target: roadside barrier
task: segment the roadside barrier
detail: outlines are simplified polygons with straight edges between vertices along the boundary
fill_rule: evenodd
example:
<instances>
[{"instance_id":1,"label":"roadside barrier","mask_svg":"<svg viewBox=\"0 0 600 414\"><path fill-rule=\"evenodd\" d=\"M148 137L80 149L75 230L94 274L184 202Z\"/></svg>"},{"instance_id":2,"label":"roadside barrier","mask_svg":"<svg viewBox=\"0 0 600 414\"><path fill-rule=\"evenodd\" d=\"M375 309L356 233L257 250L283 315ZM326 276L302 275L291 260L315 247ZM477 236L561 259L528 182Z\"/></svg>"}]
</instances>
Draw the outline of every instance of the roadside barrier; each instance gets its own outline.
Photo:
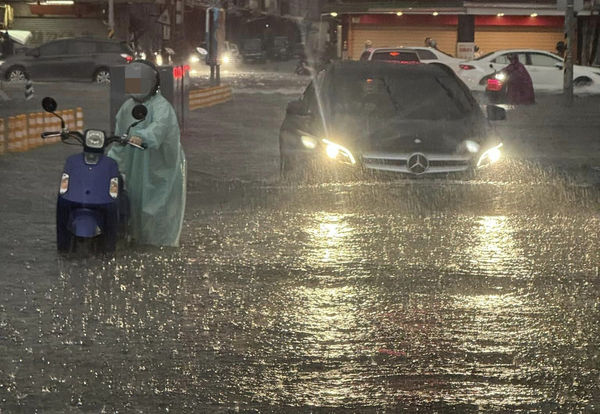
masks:
<instances>
[{"instance_id":1,"label":"roadside barrier","mask_svg":"<svg viewBox=\"0 0 600 414\"><path fill-rule=\"evenodd\" d=\"M0 155L8 152L13 153L22 152L36 148L40 146L60 142L60 137L55 137L44 140L40 137L43 131L60 131L60 120L51 114L46 113L36 112L37 113L22 114L9 117L7 123L4 118L0 118ZM72 130L77 130L83 132L84 122L83 109L79 107L76 109L69 109L56 112L62 116L67 127Z\"/></svg>"},{"instance_id":2,"label":"roadside barrier","mask_svg":"<svg viewBox=\"0 0 600 414\"><path fill-rule=\"evenodd\" d=\"M0 118L0 155L4 154L6 150L5 145L5 130L4 119Z\"/></svg>"},{"instance_id":3,"label":"roadside barrier","mask_svg":"<svg viewBox=\"0 0 600 414\"><path fill-rule=\"evenodd\" d=\"M228 86L218 86L202 89L194 89L189 92L189 109L193 110L205 107L209 107L215 105L226 102L232 99L232 89Z\"/></svg>"}]
</instances>

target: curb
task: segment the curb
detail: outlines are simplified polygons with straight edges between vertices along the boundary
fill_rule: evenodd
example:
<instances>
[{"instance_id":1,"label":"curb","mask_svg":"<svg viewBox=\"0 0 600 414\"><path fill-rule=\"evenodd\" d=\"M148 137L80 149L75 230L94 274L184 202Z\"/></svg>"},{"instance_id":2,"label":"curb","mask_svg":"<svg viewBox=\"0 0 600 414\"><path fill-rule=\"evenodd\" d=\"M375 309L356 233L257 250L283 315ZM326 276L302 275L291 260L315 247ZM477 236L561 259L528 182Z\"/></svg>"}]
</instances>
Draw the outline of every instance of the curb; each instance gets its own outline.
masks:
<instances>
[{"instance_id":1,"label":"curb","mask_svg":"<svg viewBox=\"0 0 600 414\"><path fill-rule=\"evenodd\" d=\"M213 106L218 104L226 102L232 99L232 89L228 86L218 86L206 88L189 90L189 109L193 110L201 108Z\"/></svg>"}]
</instances>

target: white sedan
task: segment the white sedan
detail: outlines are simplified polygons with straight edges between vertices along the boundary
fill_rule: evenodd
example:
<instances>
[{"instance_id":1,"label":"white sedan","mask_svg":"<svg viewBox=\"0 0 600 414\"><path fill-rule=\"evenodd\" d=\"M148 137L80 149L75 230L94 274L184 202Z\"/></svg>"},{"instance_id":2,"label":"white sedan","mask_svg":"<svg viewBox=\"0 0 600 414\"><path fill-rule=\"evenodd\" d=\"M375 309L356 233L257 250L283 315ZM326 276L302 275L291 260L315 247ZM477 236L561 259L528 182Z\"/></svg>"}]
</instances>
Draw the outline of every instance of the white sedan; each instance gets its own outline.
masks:
<instances>
[{"instance_id":1,"label":"white sedan","mask_svg":"<svg viewBox=\"0 0 600 414\"><path fill-rule=\"evenodd\" d=\"M460 59L456 58L437 49L429 47L419 46L408 46L406 47L417 52L419 58L422 63L437 64L449 67L451 69L457 74L460 69L459 65L464 62L464 59Z\"/></svg>"},{"instance_id":2,"label":"white sedan","mask_svg":"<svg viewBox=\"0 0 600 414\"><path fill-rule=\"evenodd\" d=\"M549 91L560 91L563 87L563 59L555 54L540 50L528 49L516 49L512 50L502 50L490 53L477 59L460 63L460 68L457 73L471 90L484 91L489 77L496 71L500 71L509 64L509 55L516 54L520 62L524 64L532 79L534 90ZM600 92L600 68L574 65L574 86L578 89L584 88L589 92L593 91Z\"/></svg>"}]
</instances>

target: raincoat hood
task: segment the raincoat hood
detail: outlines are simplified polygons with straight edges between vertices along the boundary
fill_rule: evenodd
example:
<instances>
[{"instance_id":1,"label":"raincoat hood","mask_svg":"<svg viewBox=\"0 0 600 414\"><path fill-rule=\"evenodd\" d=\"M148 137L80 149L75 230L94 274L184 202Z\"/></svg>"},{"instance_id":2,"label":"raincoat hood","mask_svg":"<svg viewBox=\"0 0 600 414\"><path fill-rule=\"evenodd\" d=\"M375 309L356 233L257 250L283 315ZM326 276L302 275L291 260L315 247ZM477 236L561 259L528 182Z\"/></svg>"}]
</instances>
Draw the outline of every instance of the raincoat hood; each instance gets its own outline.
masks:
<instances>
[{"instance_id":1,"label":"raincoat hood","mask_svg":"<svg viewBox=\"0 0 600 414\"><path fill-rule=\"evenodd\" d=\"M130 97L139 102L144 102L148 99L156 94L159 86L159 73L156 67L150 62L143 60L139 60L131 63L125 67L125 91Z\"/></svg>"}]
</instances>

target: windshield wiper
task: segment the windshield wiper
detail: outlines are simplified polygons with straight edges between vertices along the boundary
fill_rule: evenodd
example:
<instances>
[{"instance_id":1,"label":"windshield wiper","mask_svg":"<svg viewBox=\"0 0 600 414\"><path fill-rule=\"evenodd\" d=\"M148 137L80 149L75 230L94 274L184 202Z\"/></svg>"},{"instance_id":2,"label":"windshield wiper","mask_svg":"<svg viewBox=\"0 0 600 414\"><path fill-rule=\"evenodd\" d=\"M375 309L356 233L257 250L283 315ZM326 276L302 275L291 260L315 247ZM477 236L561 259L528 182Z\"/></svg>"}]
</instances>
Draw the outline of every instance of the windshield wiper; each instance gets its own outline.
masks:
<instances>
[{"instance_id":1,"label":"windshield wiper","mask_svg":"<svg viewBox=\"0 0 600 414\"><path fill-rule=\"evenodd\" d=\"M461 101L456 96L452 91L451 89L447 87L444 83L439 80L439 78L435 77L435 81L443 88L447 95L448 96L460 107L461 111L467 111L470 109L465 107Z\"/></svg>"}]
</instances>

